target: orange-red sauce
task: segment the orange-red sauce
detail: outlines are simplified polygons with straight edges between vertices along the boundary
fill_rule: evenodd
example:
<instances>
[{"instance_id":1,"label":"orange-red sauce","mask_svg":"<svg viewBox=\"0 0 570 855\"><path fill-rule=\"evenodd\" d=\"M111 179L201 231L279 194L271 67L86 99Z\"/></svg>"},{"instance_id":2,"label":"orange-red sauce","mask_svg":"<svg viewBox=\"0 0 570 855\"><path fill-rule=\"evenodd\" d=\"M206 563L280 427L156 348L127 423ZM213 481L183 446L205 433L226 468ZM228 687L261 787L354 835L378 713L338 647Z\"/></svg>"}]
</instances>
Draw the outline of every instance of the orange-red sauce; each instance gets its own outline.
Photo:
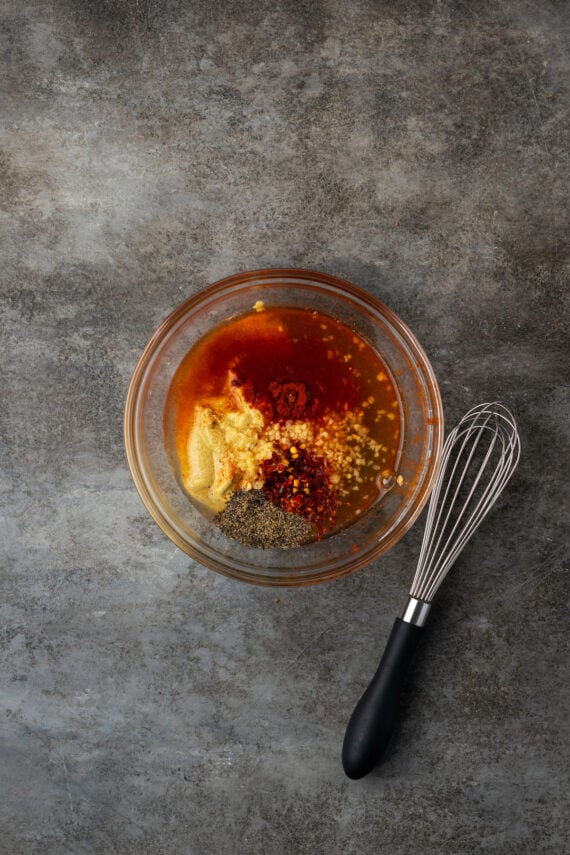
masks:
<instances>
[{"instance_id":1,"label":"orange-red sauce","mask_svg":"<svg viewBox=\"0 0 570 855\"><path fill-rule=\"evenodd\" d=\"M208 334L189 351L176 372L167 397L165 413L165 433L166 447L172 467L179 477L184 474L187 463L186 449L196 406L205 400L223 394L229 371L233 372L249 403L261 410L268 421L286 422L288 413L276 406L276 384L303 384L309 395L300 397L304 407L294 409L294 418L301 418L322 427L331 415L355 414L371 439L382 448L359 470L359 480L345 479L339 499L334 530L350 524L382 494L381 473L386 470L394 471L397 467L400 445L402 410L395 385L386 366L373 348L352 329L328 315L306 309L268 306L262 311L253 311L224 323Z\"/></svg>"}]
</instances>

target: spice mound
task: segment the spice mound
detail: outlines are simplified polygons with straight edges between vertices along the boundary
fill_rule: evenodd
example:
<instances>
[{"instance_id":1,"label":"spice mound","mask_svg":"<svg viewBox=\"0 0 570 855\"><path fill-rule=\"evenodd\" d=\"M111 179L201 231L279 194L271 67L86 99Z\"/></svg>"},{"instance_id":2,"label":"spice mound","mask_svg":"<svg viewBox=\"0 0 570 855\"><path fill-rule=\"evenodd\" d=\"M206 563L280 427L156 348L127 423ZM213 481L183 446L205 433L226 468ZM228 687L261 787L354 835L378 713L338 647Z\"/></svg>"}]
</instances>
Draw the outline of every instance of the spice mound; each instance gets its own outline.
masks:
<instances>
[{"instance_id":1,"label":"spice mound","mask_svg":"<svg viewBox=\"0 0 570 855\"><path fill-rule=\"evenodd\" d=\"M291 514L298 514L314 524L319 534L326 530L322 520L327 520L330 527L334 524L339 500L337 487L333 481L338 482L339 478L325 458L309 453L303 445L298 450L295 445L276 447L269 459L264 460L261 467L264 476L263 489L265 496L278 507Z\"/></svg>"},{"instance_id":2,"label":"spice mound","mask_svg":"<svg viewBox=\"0 0 570 855\"><path fill-rule=\"evenodd\" d=\"M212 519L226 536L239 540L248 545L260 548L277 548L286 549L302 545L315 539L315 533L312 525L300 516L284 511L269 501L261 490L239 490L232 495L224 509Z\"/></svg>"},{"instance_id":3,"label":"spice mound","mask_svg":"<svg viewBox=\"0 0 570 855\"><path fill-rule=\"evenodd\" d=\"M189 498L226 536L258 548L290 548L328 536L356 521L383 494L382 480L386 472L395 473L400 453L401 411L396 387L379 355L354 330L322 312L286 307L266 307L258 300L253 311L224 323L205 337L187 354L177 371L169 391L165 413L165 440L171 464Z\"/></svg>"}]
</instances>

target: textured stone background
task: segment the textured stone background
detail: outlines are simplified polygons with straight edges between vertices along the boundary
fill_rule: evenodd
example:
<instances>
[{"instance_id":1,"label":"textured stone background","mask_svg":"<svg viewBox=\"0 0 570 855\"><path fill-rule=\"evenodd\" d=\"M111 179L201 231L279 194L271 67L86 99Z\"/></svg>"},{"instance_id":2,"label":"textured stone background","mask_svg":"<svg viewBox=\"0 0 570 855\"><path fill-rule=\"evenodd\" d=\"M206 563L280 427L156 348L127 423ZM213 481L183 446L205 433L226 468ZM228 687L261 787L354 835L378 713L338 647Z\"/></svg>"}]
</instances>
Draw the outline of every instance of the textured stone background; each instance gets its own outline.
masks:
<instances>
[{"instance_id":1,"label":"textured stone background","mask_svg":"<svg viewBox=\"0 0 570 855\"><path fill-rule=\"evenodd\" d=\"M437 2L178 0L4 0L0 12L1 334L2 530L1 534L0 849L3 855L130 855L346 855L430 852L550 855L568 850L568 614L564 550L568 474L567 297L564 258L568 222L567 167L568 6L563 2ZM308 589L278 592L233 583L193 564L168 541L146 514L131 482L122 448L122 414L129 377L151 332L181 299L217 278L247 268L303 265L345 276L383 298L415 331L434 362L450 423L479 400L500 397L515 408L525 454L508 494L466 553L440 595L406 701L406 714L383 767L362 782L349 782L341 773L340 750L347 717L373 670L410 583L422 531L417 527L387 556L349 578Z\"/></svg>"}]
</instances>

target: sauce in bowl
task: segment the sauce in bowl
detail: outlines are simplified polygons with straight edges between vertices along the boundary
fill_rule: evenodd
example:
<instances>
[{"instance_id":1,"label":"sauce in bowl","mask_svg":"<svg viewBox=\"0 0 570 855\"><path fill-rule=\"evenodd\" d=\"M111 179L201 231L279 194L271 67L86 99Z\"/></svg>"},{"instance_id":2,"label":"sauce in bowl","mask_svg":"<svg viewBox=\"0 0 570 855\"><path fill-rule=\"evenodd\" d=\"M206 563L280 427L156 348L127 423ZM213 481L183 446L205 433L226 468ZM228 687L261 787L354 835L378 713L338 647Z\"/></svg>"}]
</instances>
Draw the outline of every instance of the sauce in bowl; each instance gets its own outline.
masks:
<instances>
[{"instance_id":1,"label":"sauce in bowl","mask_svg":"<svg viewBox=\"0 0 570 855\"><path fill-rule=\"evenodd\" d=\"M327 314L303 308L264 305L258 301L250 312L226 321L202 338L184 357L169 387L164 416L165 439L169 462L186 494L206 516L217 523L238 504L232 497L250 492L256 498L251 507L260 508L260 499L309 524L307 539L320 539L352 524L366 509L379 500L396 475L401 445L403 411L397 388L379 354L353 329ZM254 541L236 526L221 526L226 533L253 545L276 545Z\"/></svg>"}]
</instances>

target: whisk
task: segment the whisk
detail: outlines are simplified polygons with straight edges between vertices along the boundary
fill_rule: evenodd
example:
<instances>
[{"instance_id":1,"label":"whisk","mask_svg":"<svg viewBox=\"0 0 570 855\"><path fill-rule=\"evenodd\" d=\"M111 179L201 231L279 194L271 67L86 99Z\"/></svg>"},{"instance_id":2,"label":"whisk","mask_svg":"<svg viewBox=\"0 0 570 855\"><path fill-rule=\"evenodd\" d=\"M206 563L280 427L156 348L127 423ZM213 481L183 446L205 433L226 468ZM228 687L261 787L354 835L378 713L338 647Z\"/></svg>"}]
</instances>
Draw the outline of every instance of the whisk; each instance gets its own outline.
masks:
<instances>
[{"instance_id":1,"label":"whisk","mask_svg":"<svg viewBox=\"0 0 570 855\"><path fill-rule=\"evenodd\" d=\"M389 740L397 716L399 699L406 672L418 643L435 595L451 567L478 526L494 504L514 471L520 457L520 440L513 415L503 404L495 402L482 404L470 410L450 433L445 441L441 463L429 503L423 540L418 563L407 603L400 618L396 619L378 670L354 710L346 730L342 755L343 767L349 778L362 778L376 766Z\"/></svg>"}]
</instances>

